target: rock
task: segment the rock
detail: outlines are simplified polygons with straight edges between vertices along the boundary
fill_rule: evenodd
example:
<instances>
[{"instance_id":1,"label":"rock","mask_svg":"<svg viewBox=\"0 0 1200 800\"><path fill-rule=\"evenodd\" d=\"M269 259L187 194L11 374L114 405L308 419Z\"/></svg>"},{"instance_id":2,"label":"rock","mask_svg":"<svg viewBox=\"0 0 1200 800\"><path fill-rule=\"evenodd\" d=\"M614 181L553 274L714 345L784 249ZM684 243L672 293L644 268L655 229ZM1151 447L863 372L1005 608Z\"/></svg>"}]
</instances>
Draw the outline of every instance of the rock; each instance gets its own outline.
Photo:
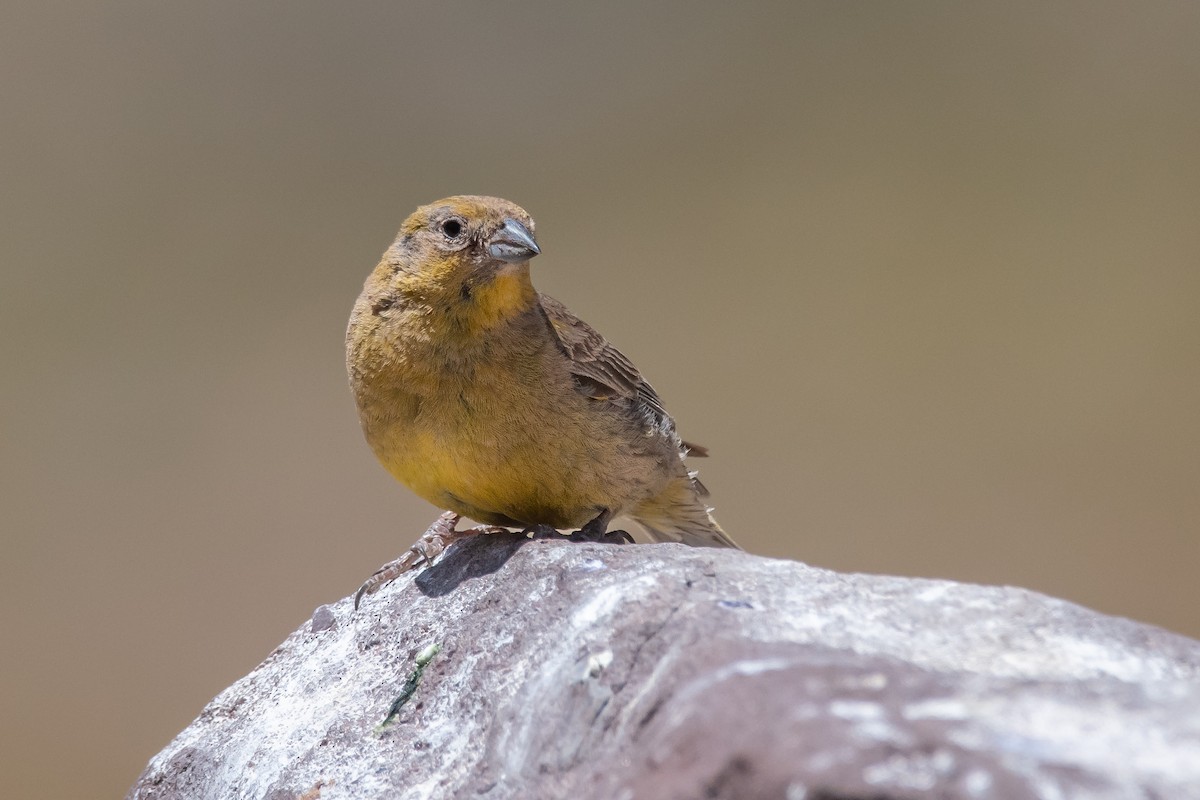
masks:
<instances>
[{"instance_id":1,"label":"rock","mask_svg":"<svg viewBox=\"0 0 1200 800\"><path fill-rule=\"evenodd\" d=\"M353 610L350 599L322 608L250 674L219 695L147 768L129 794L130 798L322 798L509 798L866 800L870 798L1200 798L1200 642L1019 589L832 572L742 553L669 544L624 546L526 540L502 535L463 541L423 572L403 577Z\"/></svg>"}]
</instances>

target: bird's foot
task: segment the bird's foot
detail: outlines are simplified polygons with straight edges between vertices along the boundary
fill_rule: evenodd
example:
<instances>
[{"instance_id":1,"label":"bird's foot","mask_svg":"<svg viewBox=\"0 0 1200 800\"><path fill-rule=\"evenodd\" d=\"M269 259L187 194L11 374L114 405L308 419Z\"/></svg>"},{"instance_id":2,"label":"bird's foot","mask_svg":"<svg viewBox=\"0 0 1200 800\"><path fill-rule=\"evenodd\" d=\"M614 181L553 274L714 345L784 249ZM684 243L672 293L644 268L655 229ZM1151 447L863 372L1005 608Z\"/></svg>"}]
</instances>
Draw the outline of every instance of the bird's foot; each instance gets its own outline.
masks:
<instances>
[{"instance_id":1,"label":"bird's foot","mask_svg":"<svg viewBox=\"0 0 1200 800\"><path fill-rule=\"evenodd\" d=\"M461 530L455 530L461 515L447 511L442 513L409 550L399 558L381 567L360 587L355 596L355 609L357 610L363 597L373 593L383 586L422 564L429 564L452 543L471 536L504 532L509 532L506 528L494 526L482 526Z\"/></svg>"},{"instance_id":2,"label":"bird's foot","mask_svg":"<svg viewBox=\"0 0 1200 800\"><path fill-rule=\"evenodd\" d=\"M526 527L520 534L534 540L540 540L560 538L561 535L557 529L547 524L536 524Z\"/></svg>"},{"instance_id":3,"label":"bird's foot","mask_svg":"<svg viewBox=\"0 0 1200 800\"><path fill-rule=\"evenodd\" d=\"M569 540L577 542L590 542L610 544L617 544L634 543L634 539L627 531L619 530L607 531L608 522L612 519L612 512L604 510L595 518L586 524L580 529L569 536Z\"/></svg>"},{"instance_id":4,"label":"bird's foot","mask_svg":"<svg viewBox=\"0 0 1200 800\"><path fill-rule=\"evenodd\" d=\"M610 544L634 544L634 539L629 532L622 530L612 530L601 532L588 531L586 526L566 537L572 542L586 542Z\"/></svg>"}]
</instances>

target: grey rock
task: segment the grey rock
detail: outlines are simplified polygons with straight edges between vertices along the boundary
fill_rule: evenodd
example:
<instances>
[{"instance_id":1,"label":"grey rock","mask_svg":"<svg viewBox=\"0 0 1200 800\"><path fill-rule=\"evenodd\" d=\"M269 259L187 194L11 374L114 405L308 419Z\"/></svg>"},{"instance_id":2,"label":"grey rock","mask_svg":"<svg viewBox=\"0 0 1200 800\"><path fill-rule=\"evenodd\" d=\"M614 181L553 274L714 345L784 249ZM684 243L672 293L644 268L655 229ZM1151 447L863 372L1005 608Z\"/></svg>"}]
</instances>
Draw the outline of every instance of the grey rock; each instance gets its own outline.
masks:
<instances>
[{"instance_id":1,"label":"grey rock","mask_svg":"<svg viewBox=\"0 0 1200 800\"><path fill-rule=\"evenodd\" d=\"M327 630L336 624L336 616L332 608L327 605L322 605L315 610L311 619L311 625L310 632L317 633Z\"/></svg>"},{"instance_id":2,"label":"grey rock","mask_svg":"<svg viewBox=\"0 0 1200 800\"><path fill-rule=\"evenodd\" d=\"M623 546L528 540L501 535L463 541L423 572L401 578L354 610L349 598L319 610L253 671L214 699L195 722L152 759L129 798L403 798L559 798L619 800L705 798L816 800L898 798L1200 798L1200 642L1020 589L838 573L732 551L693 549L674 544Z\"/></svg>"}]
</instances>

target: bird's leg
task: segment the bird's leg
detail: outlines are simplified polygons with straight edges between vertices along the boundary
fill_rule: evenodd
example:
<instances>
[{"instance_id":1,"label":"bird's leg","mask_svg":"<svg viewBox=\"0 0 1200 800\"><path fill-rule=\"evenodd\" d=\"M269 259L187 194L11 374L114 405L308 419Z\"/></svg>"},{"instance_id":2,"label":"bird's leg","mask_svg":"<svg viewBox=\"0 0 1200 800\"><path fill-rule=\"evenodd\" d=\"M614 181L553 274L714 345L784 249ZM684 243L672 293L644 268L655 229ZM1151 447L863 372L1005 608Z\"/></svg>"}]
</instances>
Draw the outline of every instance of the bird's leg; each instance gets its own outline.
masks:
<instances>
[{"instance_id":1,"label":"bird's leg","mask_svg":"<svg viewBox=\"0 0 1200 800\"><path fill-rule=\"evenodd\" d=\"M633 537L627 532L622 530L607 531L607 527L613 516L611 510L605 509L593 519L587 523L579 530L570 535L570 540L575 541L609 543L613 544L634 543Z\"/></svg>"},{"instance_id":2,"label":"bird's leg","mask_svg":"<svg viewBox=\"0 0 1200 800\"><path fill-rule=\"evenodd\" d=\"M441 514L410 549L399 558L381 567L360 587L355 596L355 609L357 610L363 596L373 593L386 584L423 563L430 563L452 543L461 539L476 535L509 532L506 528L495 526L482 526L461 530L455 530L461 515L447 510Z\"/></svg>"}]
</instances>

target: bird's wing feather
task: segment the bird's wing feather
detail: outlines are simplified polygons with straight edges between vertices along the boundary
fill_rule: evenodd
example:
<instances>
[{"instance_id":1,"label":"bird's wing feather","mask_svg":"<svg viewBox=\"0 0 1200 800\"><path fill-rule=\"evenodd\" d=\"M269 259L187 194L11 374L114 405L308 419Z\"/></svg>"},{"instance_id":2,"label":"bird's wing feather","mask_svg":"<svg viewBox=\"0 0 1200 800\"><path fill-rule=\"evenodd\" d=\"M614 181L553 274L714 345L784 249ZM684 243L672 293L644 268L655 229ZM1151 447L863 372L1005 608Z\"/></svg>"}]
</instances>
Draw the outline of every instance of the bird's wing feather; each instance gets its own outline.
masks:
<instances>
[{"instance_id":1,"label":"bird's wing feather","mask_svg":"<svg viewBox=\"0 0 1200 800\"><path fill-rule=\"evenodd\" d=\"M675 435L674 423L662 404L661 399L649 383L644 380L632 362L591 327L574 315L558 301L541 294L541 304L561 350L570 360L570 371L580 392L594 399L607 401L622 407L632 406L644 414L655 427L671 435Z\"/></svg>"}]
</instances>

